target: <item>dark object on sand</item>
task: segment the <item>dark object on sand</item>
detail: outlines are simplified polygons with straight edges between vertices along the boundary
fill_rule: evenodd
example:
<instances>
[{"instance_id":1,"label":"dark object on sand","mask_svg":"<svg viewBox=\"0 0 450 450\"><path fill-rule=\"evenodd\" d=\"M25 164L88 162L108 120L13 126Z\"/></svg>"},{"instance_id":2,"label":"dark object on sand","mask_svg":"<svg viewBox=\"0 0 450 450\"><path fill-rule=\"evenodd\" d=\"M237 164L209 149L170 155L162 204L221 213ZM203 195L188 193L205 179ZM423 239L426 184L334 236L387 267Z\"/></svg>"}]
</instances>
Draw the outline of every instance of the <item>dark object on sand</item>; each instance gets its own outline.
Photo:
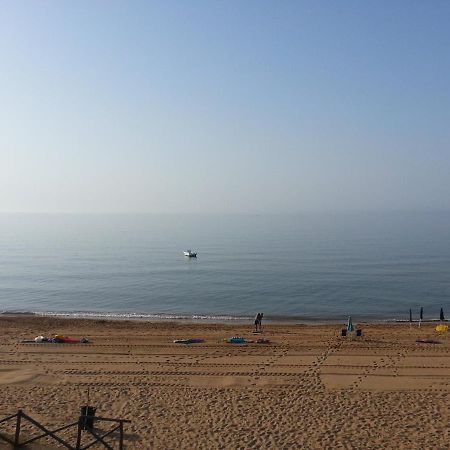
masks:
<instances>
[{"instance_id":1,"label":"dark object on sand","mask_svg":"<svg viewBox=\"0 0 450 450\"><path fill-rule=\"evenodd\" d=\"M435 344L441 344L441 342L439 341L434 340L430 339L417 339L416 342L418 343Z\"/></svg>"},{"instance_id":2,"label":"dark object on sand","mask_svg":"<svg viewBox=\"0 0 450 450\"><path fill-rule=\"evenodd\" d=\"M244 337L240 336L233 336L233 337L226 339L226 342L234 344L243 344L247 343L247 341Z\"/></svg>"},{"instance_id":3,"label":"dark object on sand","mask_svg":"<svg viewBox=\"0 0 450 450\"><path fill-rule=\"evenodd\" d=\"M440 321L445 321L444 312L443 313L443 309L441 306L440 313Z\"/></svg>"},{"instance_id":4,"label":"dark object on sand","mask_svg":"<svg viewBox=\"0 0 450 450\"><path fill-rule=\"evenodd\" d=\"M80 413L82 421L82 429L85 430L92 430L94 427L94 421L96 410L96 408L91 406L82 406L81 409Z\"/></svg>"},{"instance_id":5,"label":"dark object on sand","mask_svg":"<svg viewBox=\"0 0 450 450\"><path fill-rule=\"evenodd\" d=\"M341 330L341 336L343 337L347 336L347 328L346 330L345 328Z\"/></svg>"},{"instance_id":6,"label":"dark object on sand","mask_svg":"<svg viewBox=\"0 0 450 450\"><path fill-rule=\"evenodd\" d=\"M356 332L356 336L361 337L362 335L362 329L357 329Z\"/></svg>"},{"instance_id":7,"label":"dark object on sand","mask_svg":"<svg viewBox=\"0 0 450 450\"><path fill-rule=\"evenodd\" d=\"M94 418L95 421L100 421L107 422L106 427L98 428L94 431L90 429L86 429L86 433L82 433L84 420L86 416L82 415L74 422L65 425L53 431L54 424L51 424L47 427L42 424L19 409L16 414L0 419L0 423L2 427L5 422L14 420L15 424L15 429L11 435L6 435L0 432L0 440L7 443L9 448L31 448L27 445L41 439L45 439L47 445L39 445L39 448L56 448L53 444L49 447L48 440L54 441L55 445L59 444L57 448L63 447L70 450L91 448L95 444L103 444L103 448L111 449L116 448L120 450L124 450L124 424L131 422L128 420L99 417ZM71 438L58 436L56 433L71 428L77 431L76 435ZM108 436L120 444L113 447L103 439ZM113 424L114 428L108 430L108 424ZM89 445L81 441L90 439ZM35 436L30 438L30 428ZM36 428L40 434L36 436ZM73 441L69 443L66 439ZM68 436L75 434L71 433Z\"/></svg>"},{"instance_id":8,"label":"dark object on sand","mask_svg":"<svg viewBox=\"0 0 450 450\"><path fill-rule=\"evenodd\" d=\"M423 307L421 307L420 310L420 319L422 322L423 318Z\"/></svg>"},{"instance_id":9,"label":"dark object on sand","mask_svg":"<svg viewBox=\"0 0 450 450\"><path fill-rule=\"evenodd\" d=\"M191 338L187 339L177 339L173 341L174 343L189 344L197 343L201 343L205 342L204 339L194 338Z\"/></svg>"}]
</instances>

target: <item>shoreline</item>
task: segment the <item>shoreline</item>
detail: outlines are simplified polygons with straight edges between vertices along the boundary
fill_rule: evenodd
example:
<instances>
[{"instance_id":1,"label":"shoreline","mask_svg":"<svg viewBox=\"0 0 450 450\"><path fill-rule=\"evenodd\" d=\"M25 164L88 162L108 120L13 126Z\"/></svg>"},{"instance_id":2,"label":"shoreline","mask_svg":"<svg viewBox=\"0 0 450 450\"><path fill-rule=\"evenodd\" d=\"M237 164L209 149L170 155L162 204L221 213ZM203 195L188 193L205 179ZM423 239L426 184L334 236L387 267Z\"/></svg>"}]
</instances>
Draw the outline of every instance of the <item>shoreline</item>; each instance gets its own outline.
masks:
<instances>
[{"instance_id":1,"label":"shoreline","mask_svg":"<svg viewBox=\"0 0 450 450\"><path fill-rule=\"evenodd\" d=\"M0 317L48 317L74 319L85 319L113 321L150 322L159 322L168 323L172 322L190 324L235 324L244 325L249 324L253 325L254 317L247 316L217 315L207 315L161 314L133 313L78 312L57 312L23 311L0 311ZM341 318L323 318L315 317L311 318L292 316L272 316L268 315L264 317L264 323L278 325L333 325L346 324L349 316L344 316ZM358 315L351 315L353 321L363 324L381 324L410 323L409 319L397 318L383 318ZM422 324L429 323L441 322L440 319L425 319L420 321ZM412 324L419 324L419 319L413 319ZM444 322L449 321L446 318Z\"/></svg>"}]
</instances>

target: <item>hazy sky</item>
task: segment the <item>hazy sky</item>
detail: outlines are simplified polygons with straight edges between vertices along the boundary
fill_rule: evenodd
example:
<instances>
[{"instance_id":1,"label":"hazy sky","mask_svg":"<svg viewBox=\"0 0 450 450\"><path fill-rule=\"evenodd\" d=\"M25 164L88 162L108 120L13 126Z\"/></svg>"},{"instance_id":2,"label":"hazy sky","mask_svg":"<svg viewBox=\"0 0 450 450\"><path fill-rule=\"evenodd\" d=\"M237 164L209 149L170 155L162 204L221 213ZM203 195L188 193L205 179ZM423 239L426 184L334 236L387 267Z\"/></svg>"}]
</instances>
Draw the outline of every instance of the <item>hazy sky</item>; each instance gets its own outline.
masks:
<instances>
[{"instance_id":1,"label":"hazy sky","mask_svg":"<svg viewBox=\"0 0 450 450\"><path fill-rule=\"evenodd\" d=\"M0 0L0 211L71 212L277 212L313 210L450 209L450 4L449 0L365 1L231 1L36 1Z\"/></svg>"}]
</instances>

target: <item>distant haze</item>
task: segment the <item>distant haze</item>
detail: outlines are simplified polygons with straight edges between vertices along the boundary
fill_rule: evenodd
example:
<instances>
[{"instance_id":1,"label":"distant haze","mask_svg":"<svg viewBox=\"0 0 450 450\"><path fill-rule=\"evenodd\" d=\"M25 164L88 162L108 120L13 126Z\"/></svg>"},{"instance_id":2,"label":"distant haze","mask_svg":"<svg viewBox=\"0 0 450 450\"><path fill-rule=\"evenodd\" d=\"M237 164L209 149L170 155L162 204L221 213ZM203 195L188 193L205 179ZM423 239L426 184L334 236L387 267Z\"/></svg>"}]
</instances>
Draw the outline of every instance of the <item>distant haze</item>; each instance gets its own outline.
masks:
<instances>
[{"instance_id":1,"label":"distant haze","mask_svg":"<svg viewBox=\"0 0 450 450\"><path fill-rule=\"evenodd\" d=\"M0 212L185 212L206 213L374 210L450 210L450 2L446 1L230 1L78 1L3 1L0 8Z\"/></svg>"}]
</instances>

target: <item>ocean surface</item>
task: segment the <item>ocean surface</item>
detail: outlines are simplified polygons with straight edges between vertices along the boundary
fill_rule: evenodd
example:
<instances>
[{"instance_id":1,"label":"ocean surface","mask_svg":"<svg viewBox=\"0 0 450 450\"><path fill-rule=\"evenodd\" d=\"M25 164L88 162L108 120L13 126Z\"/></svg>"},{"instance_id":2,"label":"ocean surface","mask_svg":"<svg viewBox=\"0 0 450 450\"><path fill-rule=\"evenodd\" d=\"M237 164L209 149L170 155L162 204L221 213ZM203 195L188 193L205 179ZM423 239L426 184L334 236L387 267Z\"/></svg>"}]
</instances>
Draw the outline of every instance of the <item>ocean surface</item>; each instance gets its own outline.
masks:
<instances>
[{"instance_id":1,"label":"ocean surface","mask_svg":"<svg viewBox=\"0 0 450 450\"><path fill-rule=\"evenodd\" d=\"M42 215L0 214L0 312L24 312L152 319L251 320L257 312L264 312L266 319L304 321L344 320L349 315L358 320L408 319L410 307L416 319L421 305L426 319L438 318L440 306L450 315L450 213L394 213L312 214L292 215ZM187 249L198 251L198 259L185 258L182 252Z\"/></svg>"}]
</instances>

